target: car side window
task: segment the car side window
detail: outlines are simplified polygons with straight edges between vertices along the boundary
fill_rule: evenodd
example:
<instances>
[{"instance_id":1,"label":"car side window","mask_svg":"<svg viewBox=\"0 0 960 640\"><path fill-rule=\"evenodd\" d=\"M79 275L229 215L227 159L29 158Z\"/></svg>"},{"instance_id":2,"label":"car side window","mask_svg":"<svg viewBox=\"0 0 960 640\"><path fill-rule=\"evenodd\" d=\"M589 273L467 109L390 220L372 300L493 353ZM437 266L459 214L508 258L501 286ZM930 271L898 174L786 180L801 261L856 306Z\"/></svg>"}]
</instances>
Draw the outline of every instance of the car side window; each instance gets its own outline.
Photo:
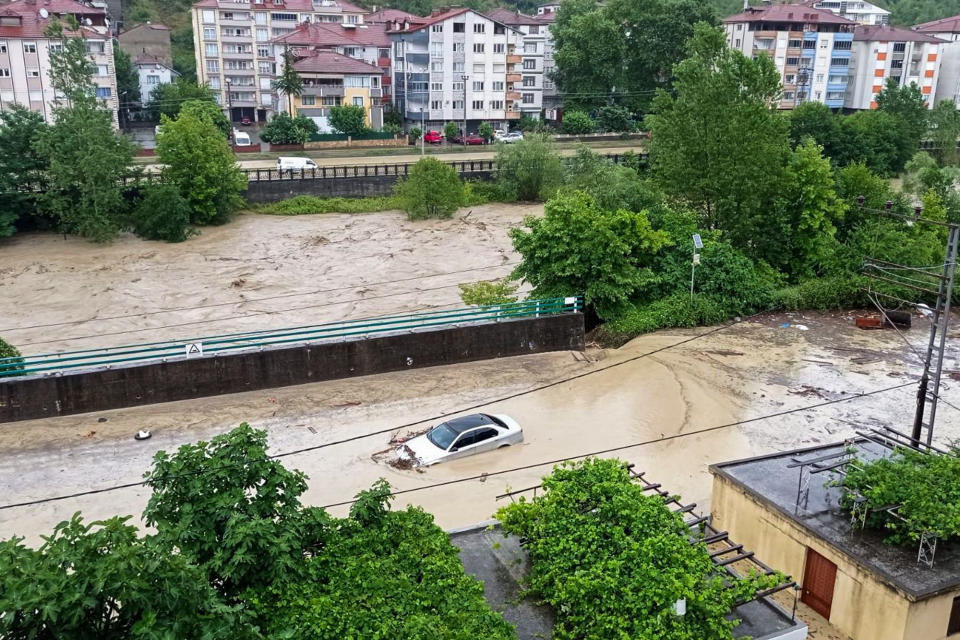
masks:
<instances>
[{"instance_id":1,"label":"car side window","mask_svg":"<svg viewBox=\"0 0 960 640\"><path fill-rule=\"evenodd\" d=\"M475 432L471 432L460 436L460 437L456 442L453 448L458 450L475 443Z\"/></svg>"},{"instance_id":2,"label":"car side window","mask_svg":"<svg viewBox=\"0 0 960 640\"><path fill-rule=\"evenodd\" d=\"M474 443L479 443L487 440L497 435L497 430L490 428L480 430L474 433Z\"/></svg>"}]
</instances>

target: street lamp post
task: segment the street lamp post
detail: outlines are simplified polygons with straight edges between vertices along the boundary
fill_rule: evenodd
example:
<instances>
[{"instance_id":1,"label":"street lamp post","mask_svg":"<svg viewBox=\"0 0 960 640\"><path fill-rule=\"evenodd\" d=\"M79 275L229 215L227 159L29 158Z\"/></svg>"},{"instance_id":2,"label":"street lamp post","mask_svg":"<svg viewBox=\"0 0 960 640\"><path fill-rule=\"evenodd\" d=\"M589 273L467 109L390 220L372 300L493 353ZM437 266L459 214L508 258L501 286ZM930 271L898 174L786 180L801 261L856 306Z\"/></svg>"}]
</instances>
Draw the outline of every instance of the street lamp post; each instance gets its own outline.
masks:
<instances>
[{"instance_id":1,"label":"street lamp post","mask_svg":"<svg viewBox=\"0 0 960 640\"><path fill-rule=\"evenodd\" d=\"M461 76L463 83L463 122L462 143L465 148L467 145L467 87L468 75L465 74Z\"/></svg>"},{"instance_id":2,"label":"street lamp post","mask_svg":"<svg viewBox=\"0 0 960 640\"><path fill-rule=\"evenodd\" d=\"M424 123L424 109L421 105L420 109L421 121L421 125L420 129L421 133L421 155L423 156L425 153L425 149L424 140L425 136Z\"/></svg>"},{"instance_id":3,"label":"street lamp post","mask_svg":"<svg viewBox=\"0 0 960 640\"><path fill-rule=\"evenodd\" d=\"M225 81L226 87L227 98L228 112L228 120L233 124L232 111L232 106L231 85L231 81L228 77Z\"/></svg>"}]
</instances>

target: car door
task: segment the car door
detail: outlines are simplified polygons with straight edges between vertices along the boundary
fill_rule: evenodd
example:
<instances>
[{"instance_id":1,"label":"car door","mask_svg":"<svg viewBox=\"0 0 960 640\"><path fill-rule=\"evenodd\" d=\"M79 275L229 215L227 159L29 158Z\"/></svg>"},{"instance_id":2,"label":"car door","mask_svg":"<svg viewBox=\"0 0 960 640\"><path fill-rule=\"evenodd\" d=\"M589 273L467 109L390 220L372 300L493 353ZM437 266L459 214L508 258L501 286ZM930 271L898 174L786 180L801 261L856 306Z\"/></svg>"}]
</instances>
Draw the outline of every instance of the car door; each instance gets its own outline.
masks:
<instances>
[{"instance_id":1,"label":"car door","mask_svg":"<svg viewBox=\"0 0 960 640\"><path fill-rule=\"evenodd\" d=\"M450 450L449 458L453 459L463 457L496 448L498 431L490 427L480 427L463 433L458 438Z\"/></svg>"}]
</instances>

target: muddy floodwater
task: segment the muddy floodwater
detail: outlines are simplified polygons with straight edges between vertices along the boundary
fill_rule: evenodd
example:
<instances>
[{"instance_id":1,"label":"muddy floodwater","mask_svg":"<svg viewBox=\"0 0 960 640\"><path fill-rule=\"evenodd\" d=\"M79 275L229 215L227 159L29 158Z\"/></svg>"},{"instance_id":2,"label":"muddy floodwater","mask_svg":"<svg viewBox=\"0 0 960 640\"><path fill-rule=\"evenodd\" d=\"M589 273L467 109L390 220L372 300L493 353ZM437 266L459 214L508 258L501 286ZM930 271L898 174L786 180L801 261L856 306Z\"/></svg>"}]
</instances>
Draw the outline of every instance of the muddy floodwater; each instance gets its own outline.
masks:
<instances>
[{"instance_id":1,"label":"muddy floodwater","mask_svg":"<svg viewBox=\"0 0 960 640\"><path fill-rule=\"evenodd\" d=\"M506 276L517 260L506 232L528 215L542 213L542 205L487 205L460 210L452 219L410 222L399 212L360 214L329 214L288 217L246 214L223 226L203 228L200 235L178 244L147 242L127 235L106 246L52 234L24 234L0 241L0 293L8 302L0 316L0 335L29 354L214 335L226 332L277 328L460 305L458 283Z\"/></svg>"}]
</instances>

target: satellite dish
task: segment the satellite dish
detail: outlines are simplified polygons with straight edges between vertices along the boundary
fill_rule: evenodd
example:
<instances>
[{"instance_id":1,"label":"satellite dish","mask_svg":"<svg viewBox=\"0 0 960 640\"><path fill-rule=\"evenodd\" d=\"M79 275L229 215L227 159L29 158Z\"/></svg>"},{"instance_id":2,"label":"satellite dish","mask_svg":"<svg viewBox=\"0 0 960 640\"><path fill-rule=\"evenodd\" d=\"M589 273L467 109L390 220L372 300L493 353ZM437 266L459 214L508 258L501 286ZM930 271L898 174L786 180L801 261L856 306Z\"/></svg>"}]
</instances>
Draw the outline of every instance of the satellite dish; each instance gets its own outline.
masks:
<instances>
[{"instance_id":1,"label":"satellite dish","mask_svg":"<svg viewBox=\"0 0 960 640\"><path fill-rule=\"evenodd\" d=\"M91 19L90 18L86 18L83 23L87 26L92 26L93 23Z\"/></svg>"},{"instance_id":2,"label":"satellite dish","mask_svg":"<svg viewBox=\"0 0 960 640\"><path fill-rule=\"evenodd\" d=\"M39 16L40 14L41 18L45 19L49 17L49 11L45 8L41 8L39 11Z\"/></svg>"}]
</instances>

